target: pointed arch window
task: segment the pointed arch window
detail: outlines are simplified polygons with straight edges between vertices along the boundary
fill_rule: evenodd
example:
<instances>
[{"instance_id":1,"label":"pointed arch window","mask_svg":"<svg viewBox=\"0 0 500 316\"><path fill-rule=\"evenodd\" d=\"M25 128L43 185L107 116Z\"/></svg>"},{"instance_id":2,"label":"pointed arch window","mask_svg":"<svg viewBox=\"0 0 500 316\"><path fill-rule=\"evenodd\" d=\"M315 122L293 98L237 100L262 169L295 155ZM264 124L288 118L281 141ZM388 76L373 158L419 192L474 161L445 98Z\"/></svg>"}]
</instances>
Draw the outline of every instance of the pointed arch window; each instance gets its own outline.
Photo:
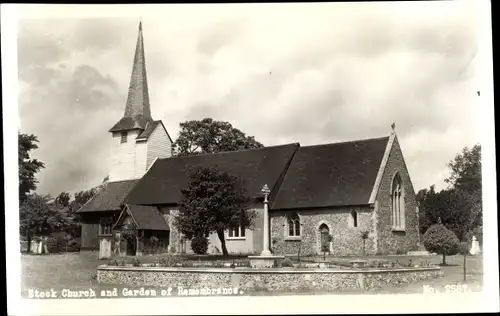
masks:
<instances>
[{"instance_id":1,"label":"pointed arch window","mask_svg":"<svg viewBox=\"0 0 500 316\"><path fill-rule=\"evenodd\" d=\"M288 237L300 237L301 235L301 228L300 219L297 213L294 212L287 216L287 233Z\"/></svg>"},{"instance_id":2,"label":"pointed arch window","mask_svg":"<svg viewBox=\"0 0 500 316\"><path fill-rule=\"evenodd\" d=\"M399 174L396 174L392 182L391 197L392 221L392 225L394 229L405 229L404 198L404 189L403 185L402 180Z\"/></svg>"}]
</instances>

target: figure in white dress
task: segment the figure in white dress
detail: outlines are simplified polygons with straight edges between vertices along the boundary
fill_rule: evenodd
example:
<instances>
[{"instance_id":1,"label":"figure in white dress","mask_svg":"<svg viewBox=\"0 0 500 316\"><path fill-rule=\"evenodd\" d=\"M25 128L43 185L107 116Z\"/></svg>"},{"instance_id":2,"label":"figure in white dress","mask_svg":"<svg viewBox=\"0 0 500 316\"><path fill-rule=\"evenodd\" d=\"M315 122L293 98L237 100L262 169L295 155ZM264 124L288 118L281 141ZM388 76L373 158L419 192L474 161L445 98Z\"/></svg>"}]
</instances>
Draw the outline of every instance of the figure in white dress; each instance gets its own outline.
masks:
<instances>
[{"instance_id":1,"label":"figure in white dress","mask_svg":"<svg viewBox=\"0 0 500 316\"><path fill-rule=\"evenodd\" d=\"M472 241L472 245L470 250L470 254L473 255L479 254L480 252L480 248L479 243L476 238L477 237L473 236Z\"/></svg>"}]
</instances>

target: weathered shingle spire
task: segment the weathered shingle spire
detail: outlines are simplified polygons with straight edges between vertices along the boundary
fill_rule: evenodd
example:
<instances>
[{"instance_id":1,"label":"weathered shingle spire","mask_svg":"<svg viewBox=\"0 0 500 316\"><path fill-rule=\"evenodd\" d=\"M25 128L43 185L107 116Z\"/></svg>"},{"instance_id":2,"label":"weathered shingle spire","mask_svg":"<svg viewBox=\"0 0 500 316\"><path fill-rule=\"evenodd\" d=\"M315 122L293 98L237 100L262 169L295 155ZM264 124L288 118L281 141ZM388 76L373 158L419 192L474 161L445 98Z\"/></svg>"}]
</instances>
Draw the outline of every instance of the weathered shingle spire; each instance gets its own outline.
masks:
<instances>
[{"instance_id":1,"label":"weathered shingle spire","mask_svg":"<svg viewBox=\"0 0 500 316\"><path fill-rule=\"evenodd\" d=\"M127 130L137 128L144 129L147 123L152 120L150 108L146 69L142 28L142 20L139 24L139 30L134 58L133 66L124 116L117 124L110 129L110 132Z\"/></svg>"}]
</instances>

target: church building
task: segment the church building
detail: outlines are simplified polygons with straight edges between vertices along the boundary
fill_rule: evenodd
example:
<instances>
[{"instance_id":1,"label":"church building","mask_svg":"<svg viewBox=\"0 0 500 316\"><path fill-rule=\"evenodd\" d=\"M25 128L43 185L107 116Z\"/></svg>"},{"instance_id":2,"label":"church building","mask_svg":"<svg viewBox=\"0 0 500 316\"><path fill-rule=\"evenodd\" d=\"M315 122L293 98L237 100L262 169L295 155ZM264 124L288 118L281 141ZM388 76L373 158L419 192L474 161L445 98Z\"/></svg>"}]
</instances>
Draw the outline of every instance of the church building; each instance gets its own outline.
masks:
<instances>
[{"instance_id":1,"label":"church building","mask_svg":"<svg viewBox=\"0 0 500 316\"><path fill-rule=\"evenodd\" d=\"M109 131L111 139L109 178L96 195L78 210L82 224L81 249L99 249L99 258L108 258L114 255L141 255L151 253L191 253L190 241L177 230L174 224L182 189L187 185L191 168L216 165L221 169L244 179L248 192L253 198L252 208L257 214L252 227L236 227L225 232L226 248L232 254L259 254L263 249L263 218L264 200L260 189L266 184L269 188L269 248L275 255L318 254L325 250L336 256L404 253L419 248L418 209L414 190L393 125L388 135L376 138L310 146L302 146L296 143L230 152L182 157L172 157L172 140L161 120L153 120L150 108L142 28L139 23L139 32L124 115ZM217 234L209 234L209 252L216 253L222 250Z\"/></svg>"}]
</instances>

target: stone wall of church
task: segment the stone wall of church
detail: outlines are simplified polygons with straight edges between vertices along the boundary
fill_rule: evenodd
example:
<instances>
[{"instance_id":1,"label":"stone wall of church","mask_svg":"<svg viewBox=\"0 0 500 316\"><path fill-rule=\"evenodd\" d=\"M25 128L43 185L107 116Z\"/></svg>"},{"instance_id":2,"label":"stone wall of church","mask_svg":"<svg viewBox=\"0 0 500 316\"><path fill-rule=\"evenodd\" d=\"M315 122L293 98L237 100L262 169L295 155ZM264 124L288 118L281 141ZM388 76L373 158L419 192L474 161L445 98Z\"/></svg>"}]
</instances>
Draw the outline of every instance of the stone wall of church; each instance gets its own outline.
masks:
<instances>
[{"instance_id":1,"label":"stone wall of church","mask_svg":"<svg viewBox=\"0 0 500 316\"><path fill-rule=\"evenodd\" d=\"M417 204L414 191L398 140L395 138L394 143L387 162L376 199L377 252L381 254L402 254L418 248L418 229ZM391 187L392 182L397 172L401 177L404 193L404 208L405 230L395 230L392 226Z\"/></svg>"},{"instance_id":2,"label":"stone wall of church","mask_svg":"<svg viewBox=\"0 0 500 316\"><path fill-rule=\"evenodd\" d=\"M321 241L320 226L325 223L328 228L329 232L333 239L329 246L331 254L336 256L363 255L363 240L361 236L363 231L369 231L369 237L365 242L365 255L374 254L374 242L373 209L368 207L350 207L319 209L301 210L296 211L300 219L301 229L300 238L294 237L288 237L287 216L295 211L270 211L271 225L271 246L273 253L278 255L289 254L296 254L300 251L301 255L321 254ZM351 211L357 212L357 225L355 228Z\"/></svg>"}]
</instances>

